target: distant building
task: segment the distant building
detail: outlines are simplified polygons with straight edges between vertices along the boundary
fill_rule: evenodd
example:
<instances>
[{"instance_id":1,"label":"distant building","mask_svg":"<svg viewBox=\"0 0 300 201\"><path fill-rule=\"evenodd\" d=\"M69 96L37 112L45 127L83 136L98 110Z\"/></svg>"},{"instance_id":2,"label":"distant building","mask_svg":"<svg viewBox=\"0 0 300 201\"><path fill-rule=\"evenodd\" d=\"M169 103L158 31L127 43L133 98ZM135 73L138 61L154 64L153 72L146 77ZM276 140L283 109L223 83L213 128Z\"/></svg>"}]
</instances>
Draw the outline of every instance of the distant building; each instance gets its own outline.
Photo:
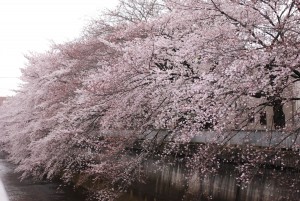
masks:
<instances>
[{"instance_id":1,"label":"distant building","mask_svg":"<svg viewBox=\"0 0 300 201\"><path fill-rule=\"evenodd\" d=\"M282 112L281 116L277 117L277 121L280 120L282 124L276 128L274 120L274 116L277 114L274 114L274 105L265 106L257 107L260 103L267 102L269 101L265 98L245 97L248 99L244 101L247 102L248 106L251 107L252 102L254 110L251 112L251 110L246 110L242 107L241 113L239 118L235 117L232 122L232 124L228 124L229 129L237 130L241 129L246 130L263 130L261 131L268 130L275 130L285 128L289 130L293 129L299 124L300 120L300 83L297 82L293 87L288 87L283 91L281 95L282 105ZM241 106L236 105L237 110ZM257 112L257 108L261 108L261 110ZM295 101L294 99L290 97L295 97Z\"/></svg>"}]
</instances>

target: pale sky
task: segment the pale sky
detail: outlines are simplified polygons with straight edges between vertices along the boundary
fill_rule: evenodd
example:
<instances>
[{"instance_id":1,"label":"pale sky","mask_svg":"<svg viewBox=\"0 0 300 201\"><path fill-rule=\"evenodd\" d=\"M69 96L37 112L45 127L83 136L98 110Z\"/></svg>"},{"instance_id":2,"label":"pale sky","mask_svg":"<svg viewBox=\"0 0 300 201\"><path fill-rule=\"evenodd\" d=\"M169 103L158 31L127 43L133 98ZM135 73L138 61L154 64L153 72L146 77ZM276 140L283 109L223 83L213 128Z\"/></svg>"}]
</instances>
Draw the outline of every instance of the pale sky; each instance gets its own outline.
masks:
<instances>
[{"instance_id":1,"label":"pale sky","mask_svg":"<svg viewBox=\"0 0 300 201\"><path fill-rule=\"evenodd\" d=\"M52 42L59 43L71 40L77 37L81 34L83 28L92 17L96 17L104 8L112 8L116 5L118 0L0 0L0 59L0 96L13 95L12 89L17 89L19 82L18 78L21 74L19 68L23 68L26 60L23 56L29 52L41 52L45 51L51 46Z\"/></svg>"}]
</instances>

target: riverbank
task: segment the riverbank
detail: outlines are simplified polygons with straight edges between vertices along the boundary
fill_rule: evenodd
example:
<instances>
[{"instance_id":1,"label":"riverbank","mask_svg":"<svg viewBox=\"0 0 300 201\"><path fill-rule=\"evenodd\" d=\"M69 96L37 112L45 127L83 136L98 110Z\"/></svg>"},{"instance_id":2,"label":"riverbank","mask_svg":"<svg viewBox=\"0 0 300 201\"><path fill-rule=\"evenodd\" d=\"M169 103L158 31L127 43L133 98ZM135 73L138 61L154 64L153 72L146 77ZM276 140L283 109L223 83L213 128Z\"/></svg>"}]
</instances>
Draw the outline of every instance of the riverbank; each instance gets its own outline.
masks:
<instances>
[{"instance_id":1,"label":"riverbank","mask_svg":"<svg viewBox=\"0 0 300 201\"><path fill-rule=\"evenodd\" d=\"M245 181L237 179L241 176L233 164L222 164L220 168L214 173L203 175L196 174L190 175L188 173L181 164L173 165L166 165L162 168L154 167L154 163L150 162L145 165L147 169L148 180L144 183L140 183L136 184L130 189L129 193L121 197L119 201L164 201L168 200L177 201L190 201L194 200L209 201L267 201L283 201L287 200L292 201L298 201L300 196L300 171L285 170L265 168L253 169L249 172L248 179L244 180Z\"/></svg>"},{"instance_id":2,"label":"riverbank","mask_svg":"<svg viewBox=\"0 0 300 201\"><path fill-rule=\"evenodd\" d=\"M156 166L154 160L150 159L143 164L143 168L147 179L143 182L133 184L129 191L121 196L117 201L166 201L170 200L175 201L188 201L201 199L201 201L239 201L243 200L252 201L281 201L285 200L294 201L298 201L300 196L300 183L299 152L290 150L280 149L269 149L257 147L249 147L231 146L223 147L222 151L218 153L218 158L220 166L216 172L200 175L196 173L192 175L185 167L183 160L178 159L187 157L196 151L199 146L205 146L202 144L188 144L189 149L183 148L176 156L178 161L172 165L166 163L161 166ZM74 178L74 182L92 191L96 191L100 189L101 185L98 186L94 183L86 180L84 175L78 175ZM256 166L247 165L248 160L257 160ZM248 168L246 171L238 171L241 166Z\"/></svg>"},{"instance_id":3,"label":"riverbank","mask_svg":"<svg viewBox=\"0 0 300 201\"><path fill-rule=\"evenodd\" d=\"M117 201L161 201L171 200L174 201L182 201L182 198L187 201L192 200L195 196L196 199L218 201L238 201L242 200L253 201L275 201L283 200L298 201L300 189L300 177L299 152L294 150L284 149L274 149L263 147L229 145L220 147L222 146L215 144L213 150L217 150L215 154L221 166L214 174L204 175L195 174L191 176L185 168L183 162L170 165L166 163L159 167L152 165L156 162L150 159L142 165L147 179L145 183L136 183ZM170 157L170 160L174 160L183 161L187 157L191 157L200 147L206 145L201 143L190 143L185 145ZM95 183L93 178L87 179L84 174L74 176L73 181L76 185L88 189L92 192L98 191L102 186ZM240 173L237 169L243 166L249 168L246 172ZM132 151L137 153L141 151L137 145ZM241 174L245 174L248 178L242 180ZM251 162L250 166L246 165ZM162 146L168 146L167 144Z\"/></svg>"}]
</instances>

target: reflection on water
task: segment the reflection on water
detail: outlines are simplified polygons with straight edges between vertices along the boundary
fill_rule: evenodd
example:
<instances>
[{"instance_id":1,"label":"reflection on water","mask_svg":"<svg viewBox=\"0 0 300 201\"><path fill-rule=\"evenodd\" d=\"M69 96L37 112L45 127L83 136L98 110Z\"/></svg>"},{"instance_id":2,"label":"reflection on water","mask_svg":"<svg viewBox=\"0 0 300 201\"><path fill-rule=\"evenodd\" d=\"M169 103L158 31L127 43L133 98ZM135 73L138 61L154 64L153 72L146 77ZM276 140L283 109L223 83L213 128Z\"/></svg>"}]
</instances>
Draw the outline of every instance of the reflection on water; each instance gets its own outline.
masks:
<instances>
[{"instance_id":1,"label":"reflection on water","mask_svg":"<svg viewBox=\"0 0 300 201\"><path fill-rule=\"evenodd\" d=\"M192 178L188 178L186 173L183 169L181 163L174 166L165 165L157 172L153 162L149 160L145 167L149 180L145 183L140 183L134 186L128 194L123 196L119 201L189 201L193 200L202 201L287 201L299 201L300 193L300 171L284 171L265 169L260 169L261 174L253 174L246 188L234 178L238 177L233 165L224 164L217 173L205 177L194 174ZM71 189L65 189L57 190L58 184L39 182L41 183L35 183L30 180L19 181L19 175L13 172L14 166L0 158L0 201L84 201L85 197L83 195L76 193ZM290 184L294 184L292 187Z\"/></svg>"},{"instance_id":2,"label":"reflection on water","mask_svg":"<svg viewBox=\"0 0 300 201\"><path fill-rule=\"evenodd\" d=\"M9 201L7 195L6 191L5 190L4 186L1 180L0 181L0 200L3 201Z\"/></svg>"},{"instance_id":3,"label":"reflection on water","mask_svg":"<svg viewBox=\"0 0 300 201\"><path fill-rule=\"evenodd\" d=\"M67 187L57 188L60 186L57 184L44 182L40 182L36 183L29 179L25 180L21 182L19 178L20 175L13 172L14 166L6 161L0 157L0 201L83 201L86 199L83 195L76 192L72 189L66 188Z\"/></svg>"},{"instance_id":4,"label":"reflection on water","mask_svg":"<svg viewBox=\"0 0 300 201\"><path fill-rule=\"evenodd\" d=\"M153 167L150 163L145 166L150 177L147 183L135 185L128 194L123 196L120 201L183 201L181 200L189 201L193 200L202 201L281 201L299 201L300 195L300 172L294 171L283 171L267 169L259 169L260 173L253 174L249 179L250 183L246 186L236 180L237 174L233 165L225 164L222 166L218 172L205 177L197 175L193 175L192 178L186 178L187 175L180 165L174 166L169 166L165 165L161 170L155 172Z\"/></svg>"}]
</instances>

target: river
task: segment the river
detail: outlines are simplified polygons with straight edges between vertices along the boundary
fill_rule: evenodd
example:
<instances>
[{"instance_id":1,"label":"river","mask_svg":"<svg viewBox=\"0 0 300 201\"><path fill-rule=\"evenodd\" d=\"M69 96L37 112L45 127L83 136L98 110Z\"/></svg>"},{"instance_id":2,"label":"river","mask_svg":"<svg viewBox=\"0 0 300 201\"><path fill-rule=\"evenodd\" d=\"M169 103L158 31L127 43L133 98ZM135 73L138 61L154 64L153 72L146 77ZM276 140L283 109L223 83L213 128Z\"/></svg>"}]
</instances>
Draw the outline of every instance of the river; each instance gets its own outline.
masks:
<instances>
[{"instance_id":1,"label":"river","mask_svg":"<svg viewBox=\"0 0 300 201\"><path fill-rule=\"evenodd\" d=\"M59 184L54 183L42 182L35 182L29 179L24 180L21 182L19 178L20 174L14 173L13 170L15 166L8 162L4 159L0 157L0 201L85 201L85 196L77 192L75 192L71 189L66 187L60 187Z\"/></svg>"},{"instance_id":2,"label":"river","mask_svg":"<svg viewBox=\"0 0 300 201\"><path fill-rule=\"evenodd\" d=\"M119 201L191 201L191 197L186 199L182 199L185 190L187 190L195 196L197 201L265 201L300 201L300 171L283 171L279 170L263 169L261 174L253 175L249 184L245 187L237 185L236 176L233 166L229 164L222 167L219 172L207 177L203 178L196 175L191 179L187 180L186 174L181 165L172 166L166 165L159 171L154 171L153 163L150 161L146 164L146 169L149 179L147 183L140 183L136 185L125 195L120 198ZM29 179L20 182L19 178L19 174L12 172L15 166L0 157L0 201L85 201L86 197L78 192L66 187L59 187L57 183L40 182L36 183ZM189 182L189 189L184 188ZM292 189L290 184L294 184Z\"/></svg>"}]
</instances>

